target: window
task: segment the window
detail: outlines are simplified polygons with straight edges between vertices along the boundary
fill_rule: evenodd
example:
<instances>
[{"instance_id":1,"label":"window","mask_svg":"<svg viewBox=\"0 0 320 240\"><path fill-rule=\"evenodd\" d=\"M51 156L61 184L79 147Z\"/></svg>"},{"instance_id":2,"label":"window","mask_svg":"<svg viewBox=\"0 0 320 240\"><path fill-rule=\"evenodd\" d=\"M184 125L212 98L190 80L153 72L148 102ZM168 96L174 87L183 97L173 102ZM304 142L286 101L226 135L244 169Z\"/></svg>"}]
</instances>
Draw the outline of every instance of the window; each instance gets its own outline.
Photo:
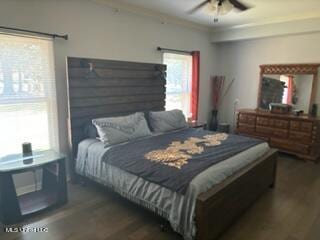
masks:
<instances>
[{"instance_id":1,"label":"window","mask_svg":"<svg viewBox=\"0 0 320 240\"><path fill-rule=\"evenodd\" d=\"M288 86L289 80L288 76L284 75L281 75L280 77L280 81L283 82L284 82L284 86L285 86L284 90L283 95L282 103L288 104Z\"/></svg>"},{"instance_id":2,"label":"window","mask_svg":"<svg viewBox=\"0 0 320 240\"><path fill-rule=\"evenodd\" d=\"M0 34L0 128L1 132L0 145L0 156L20 152L22 142L31 142L34 150L43 150L57 147L57 118L55 82L53 60L53 47L52 40L19 36Z\"/></svg>"},{"instance_id":3,"label":"window","mask_svg":"<svg viewBox=\"0 0 320 240\"><path fill-rule=\"evenodd\" d=\"M183 111L184 114L188 119L191 115L191 92L192 70L192 55L187 55L168 53L164 53L163 58L163 63L167 65L167 69L166 100L166 107L165 105L166 110L179 109Z\"/></svg>"}]
</instances>

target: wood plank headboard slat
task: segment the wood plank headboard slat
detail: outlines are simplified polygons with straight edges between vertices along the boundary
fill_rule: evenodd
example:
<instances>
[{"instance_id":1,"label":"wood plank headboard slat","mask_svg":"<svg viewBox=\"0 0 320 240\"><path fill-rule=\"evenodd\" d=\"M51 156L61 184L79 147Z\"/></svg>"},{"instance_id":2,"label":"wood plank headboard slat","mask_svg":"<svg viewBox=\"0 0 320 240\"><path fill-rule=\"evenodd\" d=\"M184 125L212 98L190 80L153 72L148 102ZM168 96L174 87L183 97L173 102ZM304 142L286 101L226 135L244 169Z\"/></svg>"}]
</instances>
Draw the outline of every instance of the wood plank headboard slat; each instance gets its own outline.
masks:
<instances>
[{"instance_id":1,"label":"wood plank headboard slat","mask_svg":"<svg viewBox=\"0 0 320 240\"><path fill-rule=\"evenodd\" d=\"M80 98L85 97L97 97L106 96L104 97L111 96L109 97L116 96L139 95L144 95L144 94L148 95L153 94L159 94L163 93L164 90L165 92L165 87L156 85L155 87L129 87L125 86L119 87L100 87L74 88L70 89L70 96L72 97L76 97Z\"/></svg>"},{"instance_id":2,"label":"wood plank headboard slat","mask_svg":"<svg viewBox=\"0 0 320 240\"><path fill-rule=\"evenodd\" d=\"M164 101L165 99L165 95L157 94L151 94L153 95L131 96L127 96L124 98L120 96L110 97L103 97L87 98L89 97L83 98L75 98L70 101L70 106L71 108L82 107L93 106L91 107L103 105L118 104L123 104L128 102L133 103L137 103L144 102L149 101L147 102L160 101Z\"/></svg>"},{"instance_id":3,"label":"wood plank headboard slat","mask_svg":"<svg viewBox=\"0 0 320 240\"><path fill-rule=\"evenodd\" d=\"M124 61L108 60L95 59L81 58L71 58L69 57L67 61L68 63L68 68L75 68L79 67L84 68L88 68L90 67L89 63L93 64L94 68L98 68L117 69L127 69L140 70L138 69L145 70L157 70L164 71L166 70L166 66L161 64L145 63L133 62Z\"/></svg>"},{"instance_id":4,"label":"wood plank headboard slat","mask_svg":"<svg viewBox=\"0 0 320 240\"><path fill-rule=\"evenodd\" d=\"M108 79L108 81L102 81L98 79L90 79L90 82L86 79L77 79L76 81L72 81L70 82L70 86L76 88L90 87L93 83L96 87L118 87L125 86L129 87L152 86L157 86L155 85L162 86L165 82L161 79L159 79L155 84L155 79L150 78L140 79L128 79L122 78L124 79Z\"/></svg>"}]
</instances>

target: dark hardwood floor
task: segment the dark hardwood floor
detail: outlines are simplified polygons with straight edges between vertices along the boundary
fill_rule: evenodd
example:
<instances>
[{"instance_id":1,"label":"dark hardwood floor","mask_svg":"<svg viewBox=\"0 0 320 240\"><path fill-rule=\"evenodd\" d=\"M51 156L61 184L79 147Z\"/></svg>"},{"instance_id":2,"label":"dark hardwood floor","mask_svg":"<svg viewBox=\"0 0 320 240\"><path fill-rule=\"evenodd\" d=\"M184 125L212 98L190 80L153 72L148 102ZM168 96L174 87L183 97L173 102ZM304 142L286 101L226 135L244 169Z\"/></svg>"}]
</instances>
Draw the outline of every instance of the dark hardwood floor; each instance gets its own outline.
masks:
<instances>
[{"instance_id":1,"label":"dark hardwood floor","mask_svg":"<svg viewBox=\"0 0 320 240\"><path fill-rule=\"evenodd\" d=\"M85 187L81 185L69 185L69 203L61 208L46 212L24 222L18 226L31 227L48 227L48 233L4 233L0 230L0 240L7 240L20 239L35 240L124 240L128 239L133 240L150 240L181 240L182 238L169 229L165 231L160 231L160 224L167 224L161 219L133 204L110 192L90 184ZM271 189L265 194L222 236L220 240L320 240L320 164L307 163L282 154L279 159L277 184L275 189Z\"/></svg>"}]
</instances>

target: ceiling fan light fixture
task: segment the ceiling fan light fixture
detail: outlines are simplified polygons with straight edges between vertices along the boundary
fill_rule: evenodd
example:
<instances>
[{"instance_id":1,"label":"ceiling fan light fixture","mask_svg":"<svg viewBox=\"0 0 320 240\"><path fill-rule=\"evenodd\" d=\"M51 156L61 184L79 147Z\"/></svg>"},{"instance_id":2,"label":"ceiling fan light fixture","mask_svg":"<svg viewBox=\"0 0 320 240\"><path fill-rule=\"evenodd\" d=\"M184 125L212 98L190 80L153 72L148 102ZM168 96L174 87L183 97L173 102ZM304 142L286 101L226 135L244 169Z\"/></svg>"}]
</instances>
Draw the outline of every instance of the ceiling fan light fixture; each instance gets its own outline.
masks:
<instances>
[{"instance_id":1,"label":"ceiling fan light fixture","mask_svg":"<svg viewBox=\"0 0 320 240\"><path fill-rule=\"evenodd\" d=\"M192 14L196 12L197 11L201 10L206 14L210 15L214 14L216 16L220 16L225 15L231 11L232 9L236 9L241 11L245 11L251 8L249 5L242 3L242 0L202 0L202 1L189 11L188 10L188 14Z\"/></svg>"},{"instance_id":2,"label":"ceiling fan light fixture","mask_svg":"<svg viewBox=\"0 0 320 240\"><path fill-rule=\"evenodd\" d=\"M220 0L214 0L209 3L203 8L203 12L207 15L208 15L212 16L213 12L215 16L220 16L225 15L231 11L234 7L233 6L228 0L223 0L225 1L220 2Z\"/></svg>"},{"instance_id":3,"label":"ceiling fan light fixture","mask_svg":"<svg viewBox=\"0 0 320 240\"><path fill-rule=\"evenodd\" d=\"M220 5L218 0L216 3L216 7L217 15L220 16L228 14L234 7L229 1L230 0L224 0Z\"/></svg>"},{"instance_id":4,"label":"ceiling fan light fixture","mask_svg":"<svg viewBox=\"0 0 320 240\"><path fill-rule=\"evenodd\" d=\"M216 13L217 11L217 4L213 3L210 3L206 5L203 9L203 14L204 12L207 16L208 15L212 16L212 13Z\"/></svg>"}]
</instances>

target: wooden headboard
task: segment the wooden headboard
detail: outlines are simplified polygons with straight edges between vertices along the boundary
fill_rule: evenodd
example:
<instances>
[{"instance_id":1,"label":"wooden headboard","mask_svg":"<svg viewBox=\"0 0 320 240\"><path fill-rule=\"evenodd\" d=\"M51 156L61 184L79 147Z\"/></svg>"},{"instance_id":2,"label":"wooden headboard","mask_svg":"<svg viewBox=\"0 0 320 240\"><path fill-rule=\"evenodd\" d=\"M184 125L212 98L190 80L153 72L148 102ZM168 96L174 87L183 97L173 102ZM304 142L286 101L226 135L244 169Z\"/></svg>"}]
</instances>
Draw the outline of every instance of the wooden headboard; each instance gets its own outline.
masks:
<instances>
[{"instance_id":1,"label":"wooden headboard","mask_svg":"<svg viewBox=\"0 0 320 240\"><path fill-rule=\"evenodd\" d=\"M142 63L93 59L68 57L67 59L68 81L69 111L69 142L73 154L71 166L72 171L74 168L74 159L76 155L79 142L86 138L84 131L84 127L94 118L125 115L135 112L142 111L153 111L164 110L165 104L165 86L166 66L161 64Z\"/></svg>"}]
</instances>

